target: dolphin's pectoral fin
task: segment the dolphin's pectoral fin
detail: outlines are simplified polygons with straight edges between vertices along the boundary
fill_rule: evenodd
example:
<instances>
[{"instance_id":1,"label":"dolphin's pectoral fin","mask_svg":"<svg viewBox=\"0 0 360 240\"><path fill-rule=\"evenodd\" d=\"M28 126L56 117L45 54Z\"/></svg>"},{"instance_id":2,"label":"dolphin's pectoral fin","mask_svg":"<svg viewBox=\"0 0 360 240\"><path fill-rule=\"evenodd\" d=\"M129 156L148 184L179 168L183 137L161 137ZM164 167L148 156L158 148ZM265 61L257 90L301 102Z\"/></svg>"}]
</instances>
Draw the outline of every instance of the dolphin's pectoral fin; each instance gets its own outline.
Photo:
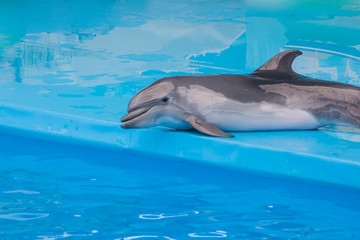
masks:
<instances>
[{"instance_id":1,"label":"dolphin's pectoral fin","mask_svg":"<svg viewBox=\"0 0 360 240\"><path fill-rule=\"evenodd\" d=\"M267 73L272 74L276 73L281 74L296 75L298 74L293 71L292 66L293 60L298 56L302 54L302 52L297 50L290 50L279 53L251 74L252 75L263 75Z\"/></svg>"},{"instance_id":2,"label":"dolphin's pectoral fin","mask_svg":"<svg viewBox=\"0 0 360 240\"><path fill-rule=\"evenodd\" d=\"M224 137L228 138L230 137L234 137L234 136L223 131L213 124L201 119L197 118L195 116L191 116L185 120L191 125L198 131L203 133L207 135L219 137Z\"/></svg>"}]
</instances>

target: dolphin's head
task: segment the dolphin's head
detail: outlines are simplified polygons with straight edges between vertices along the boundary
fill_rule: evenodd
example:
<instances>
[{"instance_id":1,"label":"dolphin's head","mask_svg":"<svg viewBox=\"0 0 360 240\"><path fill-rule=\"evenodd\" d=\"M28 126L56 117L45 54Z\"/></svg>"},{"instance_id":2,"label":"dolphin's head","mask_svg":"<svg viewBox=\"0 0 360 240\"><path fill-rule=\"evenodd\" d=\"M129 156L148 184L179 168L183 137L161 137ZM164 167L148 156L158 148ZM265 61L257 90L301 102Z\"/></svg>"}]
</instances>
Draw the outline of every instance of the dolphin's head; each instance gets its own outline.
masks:
<instances>
[{"instance_id":1,"label":"dolphin's head","mask_svg":"<svg viewBox=\"0 0 360 240\"><path fill-rule=\"evenodd\" d=\"M159 125L176 128L186 128L187 124L184 120L186 119L186 114L176 102L174 99L175 95L175 87L171 80L165 79L161 79L137 93L131 100L128 106L128 114L122 117L120 121L125 122L121 126L124 128L138 128L149 127Z\"/></svg>"}]
</instances>

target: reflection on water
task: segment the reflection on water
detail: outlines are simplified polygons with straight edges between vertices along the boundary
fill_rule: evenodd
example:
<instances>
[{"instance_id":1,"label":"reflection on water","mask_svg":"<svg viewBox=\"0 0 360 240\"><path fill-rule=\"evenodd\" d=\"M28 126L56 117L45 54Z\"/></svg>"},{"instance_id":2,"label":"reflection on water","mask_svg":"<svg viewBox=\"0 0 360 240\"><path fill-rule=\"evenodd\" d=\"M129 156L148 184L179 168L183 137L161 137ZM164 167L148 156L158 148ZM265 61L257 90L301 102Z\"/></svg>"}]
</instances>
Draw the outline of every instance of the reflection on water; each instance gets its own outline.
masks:
<instances>
[{"instance_id":1,"label":"reflection on water","mask_svg":"<svg viewBox=\"0 0 360 240\"><path fill-rule=\"evenodd\" d=\"M166 218L170 218L183 217L189 216L190 215L186 213L182 214L165 214L161 213L163 214L142 214L138 217L142 219L154 220L157 220ZM199 213L195 211L194 211L197 215Z\"/></svg>"},{"instance_id":2,"label":"reflection on water","mask_svg":"<svg viewBox=\"0 0 360 240\"><path fill-rule=\"evenodd\" d=\"M0 214L0 219L7 219L21 221L32 220L40 218L44 218L49 216L49 214L43 213L44 214L32 213L12 213L10 214Z\"/></svg>"},{"instance_id":3,"label":"reflection on water","mask_svg":"<svg viewBox=\"0 0 360 240\"><path fill-rule=\"evenodd\" d=\"M299 73L313 77L356 84L360 84L360 46L358 41L360 34L360 4L356 1L348 1L324 3L320 1L271 1L271 4L263 0L245 1L169 1L107 1L103 0L91 1L32 1L12 0L0 2L0 20L5 23L0 26L0 100L37 108L108 120L117 121L126 109L127 102L135 92L159 78L173 75L226 73L233 74L251 72L281 50L296 48L303 51L305 55L295 60L295 68Z\"/></svg>"},{"instance_id":4,"label":"reflection on water","mask_svg":"<svg viewBox=\"0 0 360 240\"><path fill-rule=\"evenodd\" d=\"M73 233L65 232L62 234L57 235L41 236L37 236L37 239L42 240L53 240L66 238L73 237L77 237L75 238L79 239L79 237L90 237L94 235L95 234L91 234L94 233L98 233L94 230L90 233Z\"/></svg>"},{"instance_id":5,"label":"reflection on water","mask_svg":"<svg viewBox=\"0 0 360 240\"><path fill-rule=\"evenodd\" d=\"M204 233L205 234L192 233L188 234L189 237L202 238L226 238L227 236L225 231L220 231L218 230L214 232Z\"/></svg>"}]
</instances>

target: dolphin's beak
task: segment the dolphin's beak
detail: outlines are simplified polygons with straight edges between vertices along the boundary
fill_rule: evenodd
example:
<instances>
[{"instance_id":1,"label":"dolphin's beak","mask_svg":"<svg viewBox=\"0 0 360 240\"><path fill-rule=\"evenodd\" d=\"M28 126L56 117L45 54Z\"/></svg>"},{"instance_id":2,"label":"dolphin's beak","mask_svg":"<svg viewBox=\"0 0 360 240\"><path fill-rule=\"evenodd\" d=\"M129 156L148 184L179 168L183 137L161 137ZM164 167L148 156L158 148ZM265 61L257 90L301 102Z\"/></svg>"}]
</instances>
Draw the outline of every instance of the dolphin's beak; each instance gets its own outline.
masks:
<instances>
[{"instance_id":1,"label":"dolphin's beak","mask_svg":"<svg viewBox=\"0 0 360 240\"><path fill-rule=\"evenodd\" d=\"M161 83L153 86L150 86L136 93L134 97L130 101L128 108L128 114L127 114L121 118L121 122L126 122L121 126L124 128L130 128L145 127L154 126L156 123L156 117L159 109L163 108L168 104L167 100L170 98L165 98L170 90L174 88L171 83Z\"/></svg>"},{"instance_id":2,"label":"dolphin's beak","mask_svg":"<svg viewBox=\"0 0 360 240\"><path fill-rule=\"evenodd\" d=\"M122 116L121 122L126 122L121 125L122 128L136 128L149 127L155 125L155 120L153 114L156 110L160 108L160 106L155 106L151 108L142 108L132 111L123 117Z\"/></svg>"},{"instance_id":3,"label":"dolphin's beak","mask_svg":"<svg viewBox=\"0 0 360 240\"><path fill-rule=\"evenodd\" d=\"M140 108L135 110L134 110L130 112L121 118L121 122L125 122L130 120L141 115L142 114L148 111L151 108Z\"/></svg>"},{"instance_id":4,"label":"dolphin's beak","mask_svg":"<svg viewBox=\"0 0 360 240\"><path fill-rule=\"evenodd\" d=\"M157 101L152 100L144 101L141 99L141 95L138 92L132 99L129 104L128 109L128 114L127 114L121 118L121 122L126 122L121 125L121 127L126 128L134 128L147 127L153 125L153 122L151 117L149 113L152 113L151 109L154 108L154 103ZM139 100L139 95L140 95L140 99Z\"/></svg>"}]
</instances>

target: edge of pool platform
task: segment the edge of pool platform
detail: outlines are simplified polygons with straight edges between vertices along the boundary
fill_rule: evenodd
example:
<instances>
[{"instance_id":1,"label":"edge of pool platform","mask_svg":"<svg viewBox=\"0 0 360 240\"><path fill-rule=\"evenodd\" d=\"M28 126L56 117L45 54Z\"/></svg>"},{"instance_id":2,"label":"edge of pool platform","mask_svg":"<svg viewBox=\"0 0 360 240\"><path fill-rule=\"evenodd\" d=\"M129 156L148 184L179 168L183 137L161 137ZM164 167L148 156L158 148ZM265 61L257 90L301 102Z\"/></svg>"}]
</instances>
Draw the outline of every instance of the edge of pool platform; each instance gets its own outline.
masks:
<instances>
[{"instance_id":1,"label":"edge of pool platform","mask_svg":"<svg viewBox=\"0 0 360 240\"><path fill-rule=\"evenodd\" d=\"M6 103L0 103L0 132L24 136L32 138L104 148L109 148L121 151L129 151L175 159L213 165L228 169L287 177L309 181L360 189L360 143L343 139L323 131L304 131L246 132L232 133L236 137L227 139L204 136L195 132L173 131L159 128L141 129L121 129L120 122L110 122L85 118L77 116L46 111L19 106Z\"/></svg>"}]
</instances>

